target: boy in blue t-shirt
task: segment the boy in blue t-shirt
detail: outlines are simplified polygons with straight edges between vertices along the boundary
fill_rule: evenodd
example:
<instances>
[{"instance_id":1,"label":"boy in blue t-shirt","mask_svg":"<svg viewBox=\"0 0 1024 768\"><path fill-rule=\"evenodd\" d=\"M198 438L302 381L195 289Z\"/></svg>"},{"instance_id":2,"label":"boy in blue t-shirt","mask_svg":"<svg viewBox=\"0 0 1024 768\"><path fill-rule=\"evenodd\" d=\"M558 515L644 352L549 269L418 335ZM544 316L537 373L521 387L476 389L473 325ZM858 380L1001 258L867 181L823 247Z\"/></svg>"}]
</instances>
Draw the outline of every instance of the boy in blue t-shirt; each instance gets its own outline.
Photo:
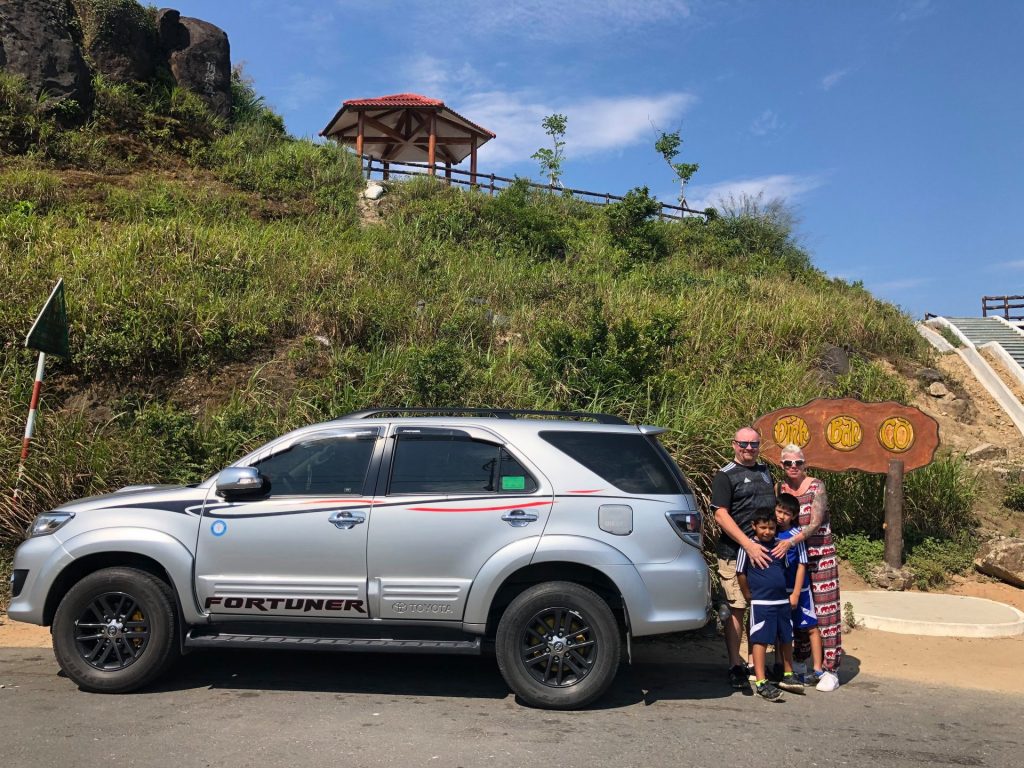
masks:
<instances>
[{"instance_id":1,"label":"boy in blue t-shirt","mask_svg":"<svg viewBox=\"0 0 1024 768\"><path fill-rule=\"evenodd\" d=\"M735 564L739 585L750 606L749 640L754 662L757 694L768 701L779 702L784 698L781 689L803 694L804 684L792 674L792 642L793 638L792 611L798 603L801 588L787 586L787 556L780 558L771 555L771 562L764 568L753 566L741 547ZM777 526L774 509L769 508L755 511L752 522L756 540L770 552L777 542L775 536ZM767 646L774 643L781 647L784 667L784 676L778 687L767 680L766 669ZM807 560L806 548L801 543L797 543L798 570L795 576L797 585L803 583Z\"/></svg>"},{"instance_id":2,"label":"boy in blue t-shirt","mask_svg":"<svg viewBox=\"0 0 1024 768\"><path fill-rule=\"evenodd\" d=\"M811 590L810 575L806 568L804 580L800 582L798 574L798 549L802 544L798 542L787 551L787 586L791 588L797 583L801 583L799 602L793 610L792 619L794 633L806 632L810 643L813 672L806 673L802 678L805 685L815 685L820 679L823 672L823 647ZM801 531L795 524L799 516L799 500L789 493L782 493L778 496L775 511L777 526L777 539L781 541L790 539Z\"/></svg>"}]
</instances>

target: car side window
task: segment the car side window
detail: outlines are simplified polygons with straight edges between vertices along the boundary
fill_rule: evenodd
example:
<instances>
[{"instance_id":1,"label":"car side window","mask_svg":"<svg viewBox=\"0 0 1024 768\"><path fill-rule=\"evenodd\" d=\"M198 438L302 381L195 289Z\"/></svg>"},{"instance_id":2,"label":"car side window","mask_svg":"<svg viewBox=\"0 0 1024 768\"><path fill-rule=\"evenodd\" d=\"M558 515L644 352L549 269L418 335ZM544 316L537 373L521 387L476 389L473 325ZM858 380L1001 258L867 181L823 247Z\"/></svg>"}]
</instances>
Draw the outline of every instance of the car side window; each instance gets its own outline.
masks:
<instances>
[{"instance_id":1,"label":"car side window","mask_svg":"<svg viewBox=\"0 0 1024 768\"><path fill-rule=\"evenodd\" d=\"M508 452L498 445L460 435L401 434L397 436L388 494L451 494L528 493L537 490L536 482Z\"/></svg>"},{"instance_id":2,"label":"car side window","mask_svg":"<svg viewBox=\"0 0 1024 768\"><path fill-rule=\"evenodd\" d=\"M254 465L270 483L270 496L295 495L352 495L361 493L374 448L374 437L362 435L335 435L327 437L312 436L307 440L298 442L288 449L264 459Z\"/></svg>"}]
</instances>

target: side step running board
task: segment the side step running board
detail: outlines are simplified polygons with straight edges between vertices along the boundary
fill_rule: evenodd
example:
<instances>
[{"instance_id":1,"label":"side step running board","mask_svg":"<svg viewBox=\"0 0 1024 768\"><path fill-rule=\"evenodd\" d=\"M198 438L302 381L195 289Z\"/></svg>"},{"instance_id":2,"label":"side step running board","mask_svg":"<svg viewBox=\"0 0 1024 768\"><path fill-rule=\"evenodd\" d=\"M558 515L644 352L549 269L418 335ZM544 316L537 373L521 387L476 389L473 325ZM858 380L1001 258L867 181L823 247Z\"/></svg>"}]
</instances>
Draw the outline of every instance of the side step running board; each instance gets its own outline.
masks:
<instances>
[{"instance_id":1,"label":"side step running board","mask_svg":"<svg viewBox=\"0 0 1024 768\"><path fill-rule=\"evenodd\" d=\"M221 633L210 635L186 636L184 645L189 648L230 648L312 650L388 653L415 653L479 655L482 647L480 637L469 640L424 640L400 639L335 638L295 636L230 634Z\"/></svg>"}]
</instances>

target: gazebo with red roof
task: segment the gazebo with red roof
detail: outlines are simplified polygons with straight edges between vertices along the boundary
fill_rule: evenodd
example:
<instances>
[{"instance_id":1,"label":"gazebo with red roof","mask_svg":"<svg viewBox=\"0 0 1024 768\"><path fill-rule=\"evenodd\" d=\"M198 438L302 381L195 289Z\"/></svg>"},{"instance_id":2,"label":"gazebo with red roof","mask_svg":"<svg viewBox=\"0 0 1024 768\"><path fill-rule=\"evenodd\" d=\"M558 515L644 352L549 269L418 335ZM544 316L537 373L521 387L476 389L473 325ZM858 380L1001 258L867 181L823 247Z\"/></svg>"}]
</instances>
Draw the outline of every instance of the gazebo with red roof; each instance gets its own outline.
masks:
<instances>
[{"instance_id":1,"label":"gazebo with red roof","mask_svg":"<svg viewBox=\"0 0 1024 768\"><path fill-rule=\"evenodd\" d=\"M484 142L496 137L494 133L470 121L445 105L443 101L411 93L404 93L375 98L346 100L320 135L354 147L356 154L379 160L384 164L386 177L389 162L427 162L429 174L434 175L438 159L443 161L450 177L450 168L470 156L471 183L476 184L477 150Z\"/></svg>"}]
</instances>

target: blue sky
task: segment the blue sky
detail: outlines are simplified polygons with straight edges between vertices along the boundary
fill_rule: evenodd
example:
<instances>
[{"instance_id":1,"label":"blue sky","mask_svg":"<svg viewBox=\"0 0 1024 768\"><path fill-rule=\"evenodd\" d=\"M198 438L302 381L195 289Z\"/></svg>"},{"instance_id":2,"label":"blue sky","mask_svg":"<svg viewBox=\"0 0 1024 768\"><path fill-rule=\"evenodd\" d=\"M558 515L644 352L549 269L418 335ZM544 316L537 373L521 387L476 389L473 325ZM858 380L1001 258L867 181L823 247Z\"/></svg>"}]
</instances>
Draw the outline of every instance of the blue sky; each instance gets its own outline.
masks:
<instances>
[{"instance_id":1,"label":"blue sky","mask_svg":"<svg viewBox=\"0 0 1024 768\"><path fill-rule=\"evenodd\" d=\"M744 193L784 199L800 217L799 237L819 267L834 277L862 281L870 291L912 314L979 315L982 295L1024 294L1024 53L1024 3L1016 0L862 0L858 2L726 2L719 0L506 0L363 0L180 0L171 7L222 27L229 36L233 63L240 63L295 136L315 137L345 100L410 91L437 98L498 135L480 151L480 171L541 177L532 153L547 142L539 123L555 111L568 116L563 182L566 186L620 194L641 184L668 202L677 194L671 173L653 148L658 129L682 131L682 159L702 166L687 189L688 203L702 207Z\"/></svg>"}]
</instances>

